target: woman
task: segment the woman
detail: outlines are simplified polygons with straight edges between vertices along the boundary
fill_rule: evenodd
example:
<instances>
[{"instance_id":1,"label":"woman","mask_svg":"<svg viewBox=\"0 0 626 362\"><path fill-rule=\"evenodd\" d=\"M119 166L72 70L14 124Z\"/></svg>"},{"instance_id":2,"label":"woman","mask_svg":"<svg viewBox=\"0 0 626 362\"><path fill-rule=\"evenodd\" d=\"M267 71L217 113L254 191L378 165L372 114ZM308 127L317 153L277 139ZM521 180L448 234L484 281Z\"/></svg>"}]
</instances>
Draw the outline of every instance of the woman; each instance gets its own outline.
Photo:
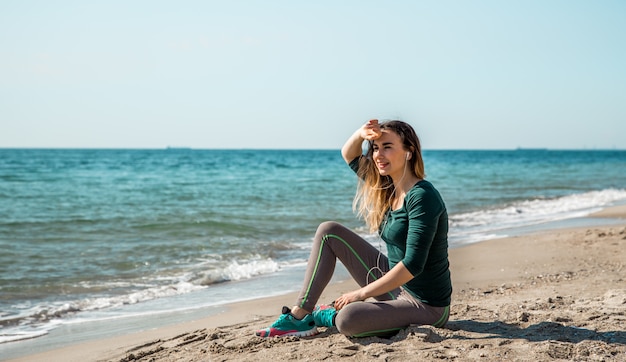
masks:
<instances>
[{"instance_id":1,"label":"woman","mask_svg":"<svg viewBox=\"0 0 626 362\"><path fill-rule=\"evenodd\" d=\"M430 182L426 181L419 139L410 125L399 120L379 124L377 120L370 120L353 134L342 147L342 157L360 178L354 205L372 232L377 231L386 244L388 252L386 256L354 232L334 222L321 223L317 231L306 271L304 284L296 304L291 308L283 307L282 314L270 327L256 332L257 336L265 337L290 335L307 336L317 334L317 326L336 326L339 332L351 337L378 336L390 335L412 324L443 326L448 320L452 288L449 269L447 244L448 221L446 207L440 195ZM323 290L330 281L337 259L341 261L359 285L359 289L342 295L329 306L315 306ZM365 139L370 144L367 153L363 156L362 145ZM374 298L372 302L362 302L368 298Z\"/></svg>"}]
</instances>

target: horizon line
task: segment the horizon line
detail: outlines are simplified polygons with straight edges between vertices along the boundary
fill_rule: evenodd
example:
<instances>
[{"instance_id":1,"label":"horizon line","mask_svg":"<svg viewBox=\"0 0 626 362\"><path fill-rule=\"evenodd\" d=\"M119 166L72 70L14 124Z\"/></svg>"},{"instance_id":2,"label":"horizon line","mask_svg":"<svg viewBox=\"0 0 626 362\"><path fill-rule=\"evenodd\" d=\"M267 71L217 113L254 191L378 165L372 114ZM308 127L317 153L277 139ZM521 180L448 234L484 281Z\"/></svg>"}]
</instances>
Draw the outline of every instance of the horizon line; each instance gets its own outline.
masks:
<instances>
[{"instance_id":1,"label":"horizon line","mask_svg":"<svg viewBox=\"0 0 626 362\"><path fill-rule=\"evenodd\" d=\"M340 151L342 148L261 148L257 147L243 148L238 148L234 147L230 148L199 148L179 146L149 147L4 147L0 146L0 150L138 150L152 150L156 151L160 150L167 151ZM538 147L514 147L510 148L426 148L421 151L533 151L537 152L546 151L626 151L626 148L619 148L615 147L611 148L588 147L580 148L560 148Z\"/></svg>"}]
</instances>

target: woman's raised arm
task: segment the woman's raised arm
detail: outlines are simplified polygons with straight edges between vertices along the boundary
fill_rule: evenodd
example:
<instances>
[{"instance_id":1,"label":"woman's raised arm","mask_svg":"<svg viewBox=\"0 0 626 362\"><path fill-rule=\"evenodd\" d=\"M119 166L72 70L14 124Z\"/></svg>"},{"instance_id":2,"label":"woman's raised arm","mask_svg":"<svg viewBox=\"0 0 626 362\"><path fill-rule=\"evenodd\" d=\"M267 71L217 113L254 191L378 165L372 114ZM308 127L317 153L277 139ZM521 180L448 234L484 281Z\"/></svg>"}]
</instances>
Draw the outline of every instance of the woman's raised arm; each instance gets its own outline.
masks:
<instances>
[{"instance_id":1,"label":"woman's raised arm","mask_svg":"<svg viewBox=\"0 0 626 362\"><path fill-rule=\"evenodd\" d=\"M372 119L356 130L350 138L346 142L342 148L341 153L346 163L350 163L354 159L362 154L362 145L364 140L373 140L379 138L382 134L377 119Z\"/></svg>"}]
</instances>

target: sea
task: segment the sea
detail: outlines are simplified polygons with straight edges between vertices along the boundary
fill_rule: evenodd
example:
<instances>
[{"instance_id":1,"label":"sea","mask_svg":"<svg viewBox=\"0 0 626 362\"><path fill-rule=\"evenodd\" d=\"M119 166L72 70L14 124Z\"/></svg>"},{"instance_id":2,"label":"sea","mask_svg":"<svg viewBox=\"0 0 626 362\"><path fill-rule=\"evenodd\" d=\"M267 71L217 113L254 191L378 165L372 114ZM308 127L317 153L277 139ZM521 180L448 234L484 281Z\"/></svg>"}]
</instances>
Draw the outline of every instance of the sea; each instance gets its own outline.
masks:
<instances>
[{"instance_id":1,"label":"sea","mask_svg":"<svg viewBox=\"0 0 626 362\"><path fill-rule=\"evenodd\" d=\"M369 234L351 207L358 180L336 150L210 150L172 148L164 149L0 149L0 356L13 356L56 333L59 339L77 341L100 337L104 333L125 333L209 314L228 303L299 290L313 235L320 222L335 219L356 231L381 250L385 248L375 234ZM576 150L516 149L512 150L425 150L424 155L427 177L444 196L450 219L449 243L451 248L496 238L532 232L547 228L611 223L611 219L596 219L588 215L605 207L626 204L626 150ZM349 277L339 269L337 278Z\"/></svg>"}]
</instances>

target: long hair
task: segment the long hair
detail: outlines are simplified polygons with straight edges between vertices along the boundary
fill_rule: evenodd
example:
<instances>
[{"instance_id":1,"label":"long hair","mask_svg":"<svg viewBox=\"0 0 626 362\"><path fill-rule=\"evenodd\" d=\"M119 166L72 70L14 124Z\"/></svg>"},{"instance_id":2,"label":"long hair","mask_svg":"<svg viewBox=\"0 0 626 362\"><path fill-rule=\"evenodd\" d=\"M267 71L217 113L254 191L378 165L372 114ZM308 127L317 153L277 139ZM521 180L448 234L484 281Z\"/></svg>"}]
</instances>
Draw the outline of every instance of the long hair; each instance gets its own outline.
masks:
<instances>
[{"instance_id":1,"label":"long hair","mask_svg":"<svg viewBox=\"0 0 626 362\"><path fill-rule=\"evenodd\" d=\"M392 198L395 192L395 188L391 177L380 175L373 159L373 142L369 140L369 146L365 155L360 160L358 176L359 181L356 194L353 203L353 208L365 221L371 233L378 230L384 218L387 211L391 206ZM412 127L407 123L396 120L384 122L380 126L381 130L387 130L395 132L401 139L403 144L404 150L411 153L410 159L406 161L416 176L421 179L425 178L424 166L419 138Z\"/></svg>"}]
</instances>

